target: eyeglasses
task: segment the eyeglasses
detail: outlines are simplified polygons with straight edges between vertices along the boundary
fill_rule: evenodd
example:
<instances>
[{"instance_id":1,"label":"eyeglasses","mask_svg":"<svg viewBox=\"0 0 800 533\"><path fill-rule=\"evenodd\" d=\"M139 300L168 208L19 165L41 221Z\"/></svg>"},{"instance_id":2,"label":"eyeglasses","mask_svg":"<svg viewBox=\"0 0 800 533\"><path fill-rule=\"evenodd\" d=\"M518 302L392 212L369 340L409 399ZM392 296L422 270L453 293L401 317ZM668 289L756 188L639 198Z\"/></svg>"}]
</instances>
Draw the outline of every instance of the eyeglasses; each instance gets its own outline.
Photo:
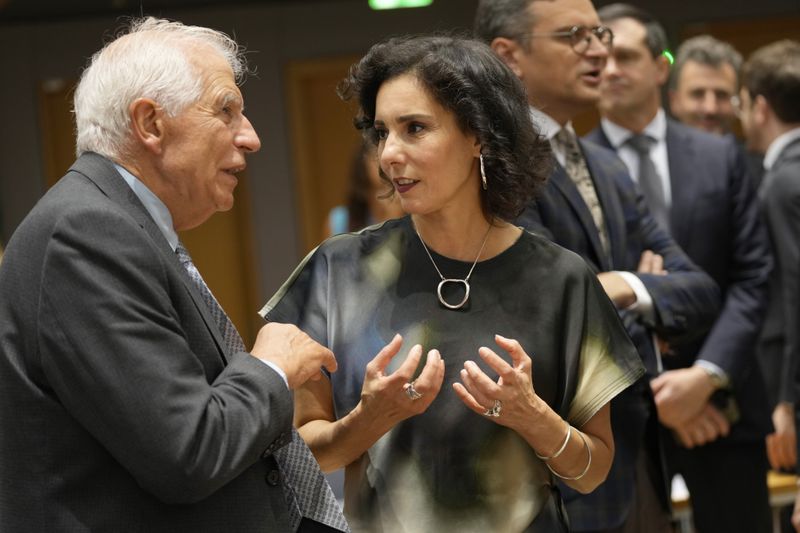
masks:
<instances>
[{"instance_id":1,"label":"eyeglasses","mask_svg":"<svg viewBox=\"0 0 800 533\"><path fill-rule=\"evenodd\" d=\"M571 27L569 30L541 33L529 33L528 37L552 37L568 39L573 50L580 55L585 54L590 48L593 36L606 48L610 50L613 45L613 33L611 29L605 26L588 27L580 25Z\"/></svg>"}]
</instances>

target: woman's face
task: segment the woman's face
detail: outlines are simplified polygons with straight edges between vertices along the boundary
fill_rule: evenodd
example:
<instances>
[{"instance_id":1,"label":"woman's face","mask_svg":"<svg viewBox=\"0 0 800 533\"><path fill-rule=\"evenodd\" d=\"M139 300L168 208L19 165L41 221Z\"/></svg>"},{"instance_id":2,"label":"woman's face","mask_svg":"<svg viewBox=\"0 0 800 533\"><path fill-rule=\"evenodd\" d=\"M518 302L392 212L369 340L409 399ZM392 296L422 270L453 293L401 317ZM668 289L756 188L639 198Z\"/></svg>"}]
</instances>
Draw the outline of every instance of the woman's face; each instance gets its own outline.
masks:
<instances>
[{"instance_id":1,"label":"woman's face","mask_svg":"<svg viewBox=\"0 0 800 533\"><path fill-rule=\"evenodd\" d=\"M378 147L379 164L394 186L404 211L411 214L424 215L455 210L480 209L478 157L481 152L474 135L465 133L458 127L455 116L435 101L426 88L412 74L405 74L383 82L377 94L375 120L375 128L379 142Z\"/></svg>"}]
</instances>

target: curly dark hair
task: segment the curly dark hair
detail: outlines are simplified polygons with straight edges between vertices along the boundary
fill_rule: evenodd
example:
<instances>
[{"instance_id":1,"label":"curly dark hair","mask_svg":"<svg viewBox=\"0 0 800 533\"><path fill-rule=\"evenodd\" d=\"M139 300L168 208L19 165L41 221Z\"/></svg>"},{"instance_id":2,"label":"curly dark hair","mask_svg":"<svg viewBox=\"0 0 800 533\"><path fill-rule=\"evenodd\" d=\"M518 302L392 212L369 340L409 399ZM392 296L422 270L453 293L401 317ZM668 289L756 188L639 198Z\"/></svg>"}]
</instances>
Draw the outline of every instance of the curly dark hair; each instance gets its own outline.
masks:
<instances>
[{"instance_id":1,"label":"curly dark hair","mask_svg":"<svg viewBox=\"0 0 800 533\"><path fill-rule=\"evenodd\" d=\"M351 67L349 74L339 85L338 92L343 100L356 99L360 107L354 122L367 138L376 139L374 128L376 97L381 85L392 78L408 73L412 74L423 84L438 103L455 115L456 121L463 132L475 135L481 146L488 183L488 190L481 189L482 208L487 215L507 220L514 220L528 204L547 178L552 160L549 143L534 130L524 89L519 79L483 42L459 36L436 35L395 37L374 45L362 59Z\"/></svg>"}]
</instances>

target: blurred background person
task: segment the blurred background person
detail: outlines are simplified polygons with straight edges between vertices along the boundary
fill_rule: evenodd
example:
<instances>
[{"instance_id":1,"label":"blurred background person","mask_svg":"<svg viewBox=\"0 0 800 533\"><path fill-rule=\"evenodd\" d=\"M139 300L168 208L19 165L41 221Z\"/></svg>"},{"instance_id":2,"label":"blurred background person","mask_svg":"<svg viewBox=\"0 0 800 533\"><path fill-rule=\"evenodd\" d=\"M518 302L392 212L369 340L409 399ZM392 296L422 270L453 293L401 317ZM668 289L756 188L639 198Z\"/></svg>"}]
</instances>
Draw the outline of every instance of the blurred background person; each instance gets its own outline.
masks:
<instances>
[{"instance_id":1,"label":"blurred background person","mask_svg":"<svg viewBox=\"0 0 800 533\"><path fill-rule=\"evenodd\" d=\"M325 237L341 233L357 231L367 226L389 219L401 217L403 212L398 199L393 195L391 186L380 178L376 152L374 144L363 140L354 154L351 169L346 204L335 207L329 212Z\"/></svg>"},{"instance_id":2,"label":"blurred background person","mask_svg":"<svg viewBox=\"0 0 800 533\"><path fill-rule=\"evenodd\" d=\"M665 29L648 13L629 4L616 3L598 9L599 19L615 33L614 46L605 68L598 108L602 117L600 127L592 131L586 138L616 151L638 182L653 212L661 214L664 226L693 261L712 276L722 291L723 305L709 334L688 342L675 342L661 355L665 371L651 381L660 422L664 425L666 455L671 474L681 473L691 494L694 524L699 533L714 531L752 533L770 531L770 509L766 482L767 466L764 439L771 427L764 383L754 354L766 304L768 275L772 264L765 231L760 220L756 196L741 150L731 136L719 136L688 127L668 118L662 108L661 91L669 76L669 62L663 53L668 47Z\"/></svg>"},{"instance_id":3,"label":"blurred background person","mask_svg":"<svg viewBox=\"0 0 800 533\"><path fill-rule=\"evenodd\" d=\"M719 135L732 133L737 118L738 108L739 71L742 63L742 56L732 45L708 35L701 35L687 39L676 50L675 60L669 80L669 97L670 111L675 118L685 124Z\"/></svg>"},{"instance_id":4,"label":"blurred background person","mask_svg":"<svg viewBox=\"0 0 800 533\"><path fill-rule=\"evenodd\" d=\"M607 480L588 496L565 488L565 499L572 531L671 531L669 490L658 437L658 423L649 382L661 369L653 341L653 331L671 339L704 331L716 316L719 294L715 282L699 270L656 222L628 174L628 170L612 151L576 138L571 120L592 107L598 102L601 75L613 43L613 33L601 23L589 0L522 1L514 0L481 0L475 18L475 31L508 64L526 86L532 118L554 149L554 169L542 194L529 204L517 223L581 255L591 267L618 310L646 368L647 375L612 401L612 424L617 452Z\"/></svg>"},{"instance_id":5,"label":"blurred background person","mask_svg":"<svg viewBox=\"0 0 800 533\"><path fill-rule=\"evenodd\" d=\"M567 531L555 476L580 492L589 492L605 479L614 451L608 402L643 374L641 363L600 283L581 258L512 223L550 172L550 148L533 130L522 85L486 45L477 41L446 37L396 38L374 46L341 85L343 98L359 102L358 124L377 144L382 172L392 184L408 216L360 233L333 237L317 248L262 310L268 320L289 320L336 352L340 370L297 394L295 422L326 470L346 466L345 509L354 531ZM442 383L453 384L453 390L440 390Z\"/></svg>"},{"instance_id":6,"label":"blurred background person","mask_svg":"<svg viewBox=\"0 0 800 533\"><path fill-rule=\"evenodd\" d=\"M795 406L797 401L796 369L800 350L797 337L800 332L800 42L785 40L760 48L749 57L743 69L741 96L742 102L742 124L749 147L764 153L765 174L758 193L763 216L767 223L776 264L770 278L769 305L759 343L759 360L764 370L771 402L774 406L773 421L776 431L767 438L767 449L770 463L774 469L793 469L797 462ZM800 517L796 512L793 520L797 528Z\"/></svg>"}]
</instances>

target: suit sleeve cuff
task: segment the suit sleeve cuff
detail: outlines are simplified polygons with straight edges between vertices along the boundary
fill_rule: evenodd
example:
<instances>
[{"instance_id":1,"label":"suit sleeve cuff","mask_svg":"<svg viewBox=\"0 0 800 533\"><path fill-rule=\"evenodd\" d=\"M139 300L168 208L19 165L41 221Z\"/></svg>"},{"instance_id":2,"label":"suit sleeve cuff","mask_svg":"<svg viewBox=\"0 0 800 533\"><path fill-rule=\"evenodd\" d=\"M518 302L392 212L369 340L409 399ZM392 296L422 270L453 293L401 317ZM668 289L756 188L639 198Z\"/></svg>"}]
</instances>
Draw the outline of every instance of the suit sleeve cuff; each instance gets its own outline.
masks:
<instances>
[{"instance_id":1,"label":"suit sleeve cuff","mask_svg":"<svg viewBox=\"0 0 800 533\"><path fill-rule=\"evenodd\" d=\"M703 368L709 375L717 388L728 388L730 384L730 379L727 373L715 363L701 359L695 361L694 365Z\"/></svg>"},{"instance_id":2,"label":"suit sleeve cuff","mask_svg":"<svg viewBox=\"0 0 800 533\"><path fill-rule=\"evenodd\" d=\"M289 388L288 381L287 377L284 371L276 364L270 361L262 359L257 359L271 368L280 376L287 387L287 389Z\"/></svg>"}]
</instances>

